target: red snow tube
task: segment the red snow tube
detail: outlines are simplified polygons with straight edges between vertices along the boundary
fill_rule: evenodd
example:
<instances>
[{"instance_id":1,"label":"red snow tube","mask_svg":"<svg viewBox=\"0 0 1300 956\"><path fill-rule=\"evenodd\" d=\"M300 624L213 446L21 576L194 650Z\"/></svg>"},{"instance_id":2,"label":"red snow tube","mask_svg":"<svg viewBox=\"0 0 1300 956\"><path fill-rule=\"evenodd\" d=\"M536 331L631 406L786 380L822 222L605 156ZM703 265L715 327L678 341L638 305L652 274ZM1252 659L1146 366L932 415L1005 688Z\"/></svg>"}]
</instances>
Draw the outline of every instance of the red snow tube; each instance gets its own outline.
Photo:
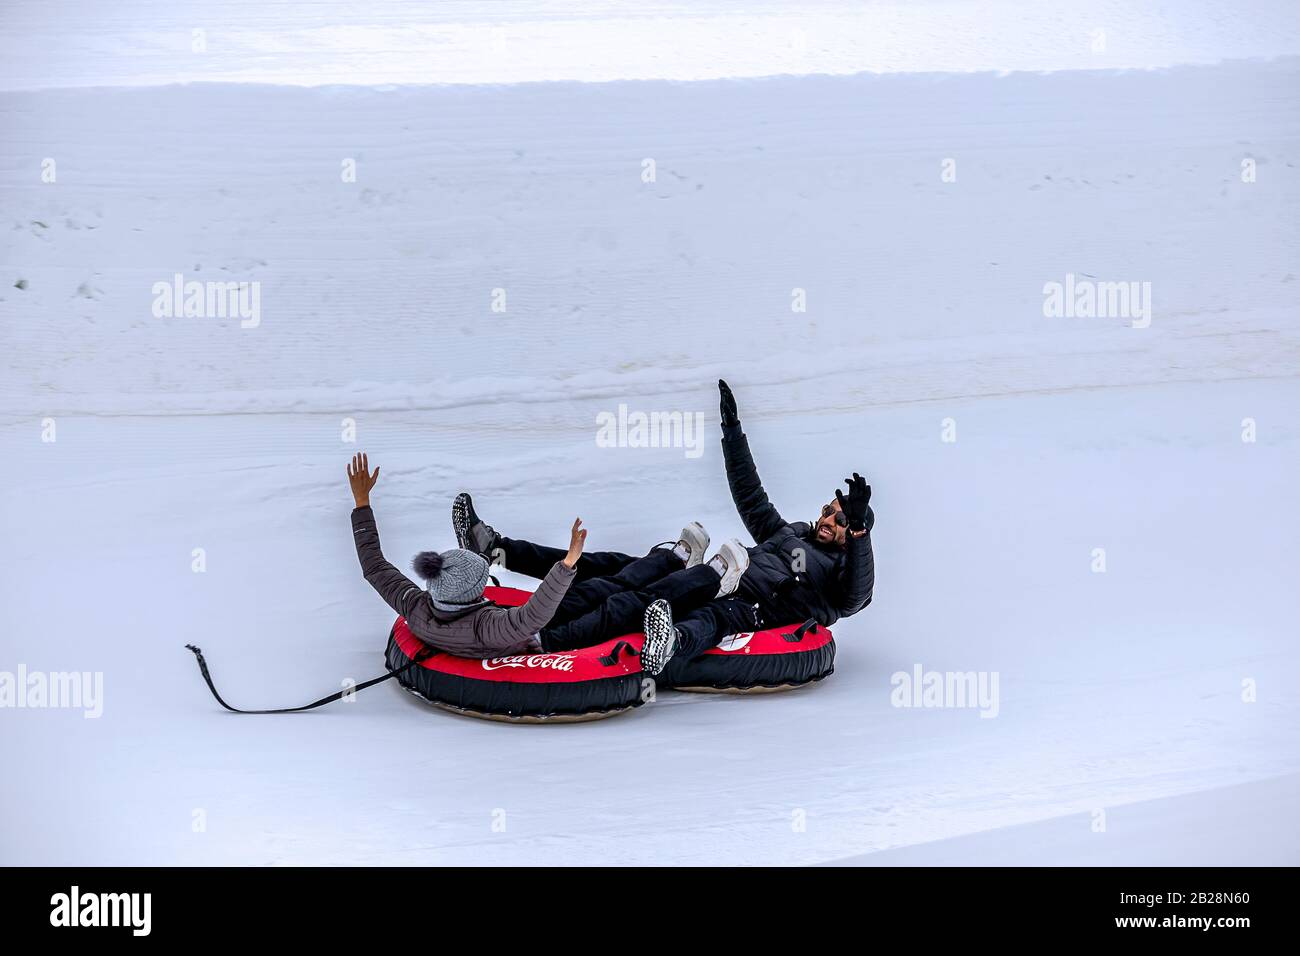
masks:
<instances>
[{"instance_id":1,"label":"red snow tube","mask_svg":"<svg viewBox=\"0 0 1300 956\"><path fill-rule=\"evenodd\" d=\"M651 684L643 679L638 653L644 636L638 632L578 651L543 653L482 660L437 653L397 676L403 687L432 704L471 716L516 722L566 722L598 719L622 713L645 702ZM829 629L810 623L735 635L692 661L674 659L656 681L658 685L693 691L743 692L782 690L820 680L833 672L834 644ZM385 658L390 671L403 668L425 645L409 631L400 617L391 631ZM514 606L526 602L530 593L515 588L488 587L485 596L501 605Z\"/></svg>"}]
</instances>

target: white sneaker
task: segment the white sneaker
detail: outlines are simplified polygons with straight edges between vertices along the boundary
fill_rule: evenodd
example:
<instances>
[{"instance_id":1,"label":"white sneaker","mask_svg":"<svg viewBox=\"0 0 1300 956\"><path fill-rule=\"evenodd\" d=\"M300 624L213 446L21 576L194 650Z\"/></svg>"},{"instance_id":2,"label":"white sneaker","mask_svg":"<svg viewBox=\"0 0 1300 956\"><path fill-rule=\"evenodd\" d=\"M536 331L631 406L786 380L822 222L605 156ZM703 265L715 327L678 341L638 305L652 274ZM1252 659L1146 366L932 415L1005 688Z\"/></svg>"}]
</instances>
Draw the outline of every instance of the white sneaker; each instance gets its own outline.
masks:
<instances>
[{"instance_id":1,"label":"white sneaker","mask_svg":"<svg viewBox=\"0 0 1300 956\"><path fill-rule=\"evenodd\" d=\"M696 566L702 562L710 542L710 538L707 532L699 522L691 522L682 529L680 538L673 550L675 554L683 560L688 568Z\"/></svg>"},{"instance_id":2,"label":"white sneaker","mask_svg":"<svg viewBox=\"0 0 1300 956\"><path fill-rule=\"evenodd\" d=\"M721 584L717 597L729 595L735 591L741 578L750 565L748 551L738 539L731 539L723 544L718 551L708 562L709 566L715 569L721 577Z\"/></svg>"}]
</instances>

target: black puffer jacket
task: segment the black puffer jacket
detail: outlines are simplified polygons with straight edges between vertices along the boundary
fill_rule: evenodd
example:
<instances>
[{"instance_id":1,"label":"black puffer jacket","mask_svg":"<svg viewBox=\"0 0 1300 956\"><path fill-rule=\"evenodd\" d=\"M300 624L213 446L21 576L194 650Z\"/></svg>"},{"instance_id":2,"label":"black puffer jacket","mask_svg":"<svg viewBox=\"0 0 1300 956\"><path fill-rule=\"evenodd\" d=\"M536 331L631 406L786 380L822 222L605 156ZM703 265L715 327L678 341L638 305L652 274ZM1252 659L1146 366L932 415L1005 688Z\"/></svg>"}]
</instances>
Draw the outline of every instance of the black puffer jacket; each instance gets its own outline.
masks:
<instances>
[{"instance_id":1,"label":"black puffer jacket","mask_svg":"<svg viewBox=\"0 0 1300 956\"><path fill-rule=\"evenodd\" d=\"M758 603L767 626L778 626L811 618L829 627L841 617L854 614L871 602L874 585L874 560L870 536L875 514L868 508L866 523L868 533L856 538L848 535L845 547L819 545L812 535L814 525L807 522L786 523L763 490L746 438L740 426L724 427L722 445L730 490L740 515L757 545L748 549L751 565L741 580L738 595Z\"/></svg>"}]
</instances>

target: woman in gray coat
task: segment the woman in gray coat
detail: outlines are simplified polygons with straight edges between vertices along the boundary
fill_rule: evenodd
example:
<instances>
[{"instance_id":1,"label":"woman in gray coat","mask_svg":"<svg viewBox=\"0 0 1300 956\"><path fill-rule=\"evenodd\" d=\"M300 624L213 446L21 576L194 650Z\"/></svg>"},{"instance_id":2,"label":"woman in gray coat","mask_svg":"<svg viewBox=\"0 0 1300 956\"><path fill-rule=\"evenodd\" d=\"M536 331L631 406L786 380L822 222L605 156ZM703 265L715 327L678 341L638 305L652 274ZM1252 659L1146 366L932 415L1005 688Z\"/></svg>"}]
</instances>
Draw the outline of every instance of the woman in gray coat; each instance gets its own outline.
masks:
<instances>
[{"instance_id":1,"label":"woman in gray coat","mask_svg":"<svg viewBox=\"0 0 1300 956\"><path fill-rule=\"evenodd\" d=\"M354 541L364 578L392 609L404 618L409 629L421 641L445 652L465 657L488 658L540 652L536 634L550 622L573 580L575 566L582 552L587 532L578 518L573 525L567 554L551 567L530 599L519 607L500 607L483 596L489 577L489 563L480 555L464 549L420 553L412 568L429 583L426 589L414 583L384 557L369 496L377 480L379 468L370 473L366 454L356 454L346 468L355 504L351 517Z\"/></svg>"}]
</instances>

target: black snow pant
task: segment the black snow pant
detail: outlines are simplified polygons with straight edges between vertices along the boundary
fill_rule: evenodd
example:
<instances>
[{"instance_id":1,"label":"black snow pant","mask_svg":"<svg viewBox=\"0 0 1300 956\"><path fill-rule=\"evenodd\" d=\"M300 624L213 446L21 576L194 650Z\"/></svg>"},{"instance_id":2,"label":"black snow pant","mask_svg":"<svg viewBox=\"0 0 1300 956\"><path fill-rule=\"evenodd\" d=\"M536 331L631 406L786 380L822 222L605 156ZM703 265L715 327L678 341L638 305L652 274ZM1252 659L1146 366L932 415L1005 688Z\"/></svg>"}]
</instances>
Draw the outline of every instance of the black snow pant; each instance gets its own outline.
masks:
<instances>
[{"instance_id":1,"label":"black snow pant","mask_svg":"<svg viewBox=\"0 0 1300 956\"><path fill-rule=\"evenodd\" d=\"M514 539L499 535L493 554L499 549L502 567L507 570L538 579L544 578L554 564L566 556L566 549L540 545L521 539ZM615 575L628 565L637 560L636 556L611 551L607 552L586 552L581 555L576 565L573 586L588 579ZM682 567L682 562L678 561L676 568Z\"/></svg>"},{"instance_id":2,"label":"black snow pant","mask_svg":"<svg viewBox=\"0 0 1300 956\"><path fill-rule=\"evenodd\" d=\"M715 598L721 577L704 563L688 569L670 549L658 548L641 558L615 552L584 553L575 569L575 579L550 624L538 634L544 650L552 652L590 646L642 629L645 609L654 600L663 599L669 602L682 640L677 653L688 659L708 651L728 635L759 629L759 619L755 605L735 596ZM499 543L507 569L541 579L565 551L503 536Z\"/></svg>"},{"instance_id":3,"label":"black snow pant","mask_svg":"<svg viewBox=\"0 0 1300 956\"><path fill-rule=\"evenodd\" d=\"M725 637L739 633L753 632L763 628L756 605L734 595L714 599L675 620L680 637L680 644L677 653L685 659L691 659L718 645Z\"/></svg>"}]
</instances>

